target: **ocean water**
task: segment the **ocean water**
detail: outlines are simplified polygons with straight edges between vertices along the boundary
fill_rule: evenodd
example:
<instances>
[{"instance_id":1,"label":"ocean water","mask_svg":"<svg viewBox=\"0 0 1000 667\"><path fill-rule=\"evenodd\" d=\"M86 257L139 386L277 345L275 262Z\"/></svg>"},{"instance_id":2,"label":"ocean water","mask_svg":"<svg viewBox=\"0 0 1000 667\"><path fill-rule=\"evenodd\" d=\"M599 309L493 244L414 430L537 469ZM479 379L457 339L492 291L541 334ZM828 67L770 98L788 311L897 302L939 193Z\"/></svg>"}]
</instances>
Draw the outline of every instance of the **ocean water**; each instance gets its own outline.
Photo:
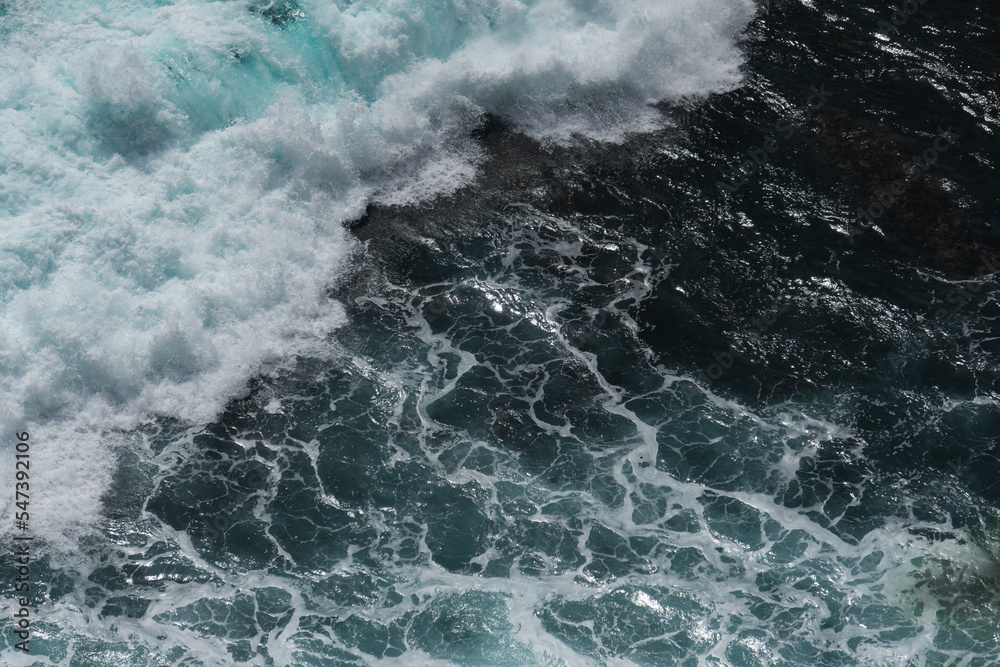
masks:
<instances>
[{"instance_id":1,"label":"ocean water","mask_svg":"<svg viewBox=\"0 0 1000 667\"><path fill-rule=\"evenodd\" d=\"M623 665L984 667L1000 663L1000 303L1000 212L996 200L1000 18L974 0L911 0L897 7L826 0L271 0L51 2L0 0L0 449L3 453L0 535L32 537L30 653L16 647L16 557L5 547L0 662L11 665ZM30 529L15 525L15 433L30 432Z\"/></svg>"}]
</instances>

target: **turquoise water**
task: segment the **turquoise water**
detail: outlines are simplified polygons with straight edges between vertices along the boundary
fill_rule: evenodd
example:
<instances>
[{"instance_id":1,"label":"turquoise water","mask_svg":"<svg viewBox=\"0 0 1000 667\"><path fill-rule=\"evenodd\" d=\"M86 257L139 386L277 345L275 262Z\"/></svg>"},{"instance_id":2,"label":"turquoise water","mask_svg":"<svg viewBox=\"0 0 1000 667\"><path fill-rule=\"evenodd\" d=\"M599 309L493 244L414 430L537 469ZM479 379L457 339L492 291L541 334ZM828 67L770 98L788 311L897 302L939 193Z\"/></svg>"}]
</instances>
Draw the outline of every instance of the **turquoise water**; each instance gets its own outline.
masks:
<instances>
[{"instance_id":1,"label":"turquoise water","mask_svg":"<svg viewBox=\"0 0 1000 667\"><path fill-rule=\"evenodd\" d=\"M13 665L841 665L986 666L1000 662L997 440L1000 421L995 336L997 102L990 83L1000 64L991 40L997 25L974 3L928 3L891 30L892 12L873 5L661 1L259 2L44 3L0 3L0 419L6 432L31 432L32 653L16 651L11 613L0 618L2 662ZM13 485L2 501L8 540L13 534ZM907 180L905 161L924 154L920 179ZM867 221L856 214L881 200L882 213Z\"/></svg>"}]
</instances>

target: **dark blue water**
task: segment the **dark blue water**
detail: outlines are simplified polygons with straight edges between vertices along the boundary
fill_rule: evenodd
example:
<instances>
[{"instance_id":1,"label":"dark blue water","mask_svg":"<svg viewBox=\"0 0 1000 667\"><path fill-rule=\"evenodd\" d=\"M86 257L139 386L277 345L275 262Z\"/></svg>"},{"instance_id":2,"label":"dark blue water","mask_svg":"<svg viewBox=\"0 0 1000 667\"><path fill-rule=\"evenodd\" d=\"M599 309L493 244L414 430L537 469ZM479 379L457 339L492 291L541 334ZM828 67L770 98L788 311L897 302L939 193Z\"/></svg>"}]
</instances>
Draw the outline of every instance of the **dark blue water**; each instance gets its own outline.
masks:
<instances>
[{"instance_id":1,"label":"dark blue water","mask_svg":"<svg viewBox=\"0 0 1000 667\"><path fill-rule=\"evenodd\" d=\"M1000 459L997 272L1000 262L997 17L982 2L930 0L893 7L835 2L538 2L530 3L139 3L51 9L27 2L2 4L0 198L4 425L32 432L34 562L31 655L15 650L9 613L2 622L3 661L12 665L815 665L984 666L1000 663Z\"/></svg>"}]
</instances>

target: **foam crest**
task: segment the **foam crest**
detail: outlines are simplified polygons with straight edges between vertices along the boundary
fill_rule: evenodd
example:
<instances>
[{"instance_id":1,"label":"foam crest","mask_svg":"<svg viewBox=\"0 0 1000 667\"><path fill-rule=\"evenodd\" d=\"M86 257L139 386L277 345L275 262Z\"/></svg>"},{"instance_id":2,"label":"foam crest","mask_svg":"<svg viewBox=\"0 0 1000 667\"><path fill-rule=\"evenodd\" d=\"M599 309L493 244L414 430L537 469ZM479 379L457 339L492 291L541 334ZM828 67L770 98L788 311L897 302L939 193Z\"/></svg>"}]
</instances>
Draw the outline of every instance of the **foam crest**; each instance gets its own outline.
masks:
<instances>
[{"instance_id":1,"label":"foam crest","mask_svg":"<svg viewBox=\"0 0 1000 667\"><path fill-rule=\"evenodd\" d=\"M352 44L352 61L379 62L390 73L379 86L377 103L406 104L431 119L449 105L498 114L538 138L563 142L577 135L605 141L619 141L629 132L647 131L658 125L659 119L648 104L727 89L738 83L739 54L734 45L735 35L748 19L752 5L740 2L576 2L549 0L535 3L491 3L454 15L467 5L447 6L448 11L426 12L423 25L413 26L414 18L391 24L395 36L387 43L383 24L356 26L368 14L352 5L347 13L353 20L345 22L344 13L333 9L334 18L328 19L331 41ZM486 22L492 29L473 31L460 48L408 38L428 31L441 13L455 25ZM372 35L361 42L346 32ZM419 58L429 52L437 57ZM400 35L405 25L412 29Z\"/></svg>"}]
</instances>

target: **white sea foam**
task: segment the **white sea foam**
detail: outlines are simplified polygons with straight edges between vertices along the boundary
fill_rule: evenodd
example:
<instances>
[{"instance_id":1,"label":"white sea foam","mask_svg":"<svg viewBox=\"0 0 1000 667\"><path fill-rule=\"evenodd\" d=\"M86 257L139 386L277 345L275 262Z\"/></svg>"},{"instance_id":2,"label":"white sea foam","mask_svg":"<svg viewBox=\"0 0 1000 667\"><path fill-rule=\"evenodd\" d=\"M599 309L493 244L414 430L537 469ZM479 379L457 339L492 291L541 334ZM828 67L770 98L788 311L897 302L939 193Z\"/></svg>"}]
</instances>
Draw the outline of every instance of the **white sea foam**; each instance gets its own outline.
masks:
<instances>
[{"instance_id":1,"label":"white sea foam","mask_svg":"<svg viewBox=\"0 0 1000 667\"><path fill-rule=\"evenodd\" d=\"M344 322L341 308L325 294L350 261L353 243L341 225L373 201L401 204L423 201L472 181L479 153L467 132L491 112L543 141L570 141L574 134L611 142L659 124L649 103L730 88L738 83L736 36L753 9L747 0L537 0L302 2L299 19L282 30L239 2L37 3L13 2L0 27L0 327L0 425L5 433L30 430L35 444L33 518L51 540L60 540L95 522L113 465L107 434L161 414L196 423L211 419L251 376L298 353L320 354L327 333Z\"/></svg>"}]
</instances>

